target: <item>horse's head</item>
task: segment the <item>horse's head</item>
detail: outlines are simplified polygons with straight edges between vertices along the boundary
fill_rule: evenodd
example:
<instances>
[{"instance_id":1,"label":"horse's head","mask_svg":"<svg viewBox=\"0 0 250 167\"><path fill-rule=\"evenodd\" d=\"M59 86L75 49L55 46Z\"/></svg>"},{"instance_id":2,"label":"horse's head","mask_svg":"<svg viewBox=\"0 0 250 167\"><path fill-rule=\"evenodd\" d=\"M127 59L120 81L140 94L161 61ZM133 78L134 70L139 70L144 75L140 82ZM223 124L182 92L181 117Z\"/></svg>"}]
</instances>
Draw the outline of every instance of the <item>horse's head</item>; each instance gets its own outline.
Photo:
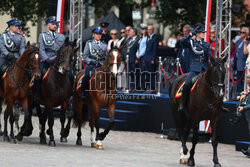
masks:
<instances>
[{"instance_id":1,"label":"horse's head","mask_svg":"<svg viewBox=\"0 0 250 167\"><path fill-rule=\"evenodd\" d=\"M71 67L71 63L74 56L78 49L77 47L76 49L76 40L73 41L75 42L70 42L68 38L67 37L64 44L61 48L58 52L58 53L55 64L58 69L58 70L61 74L65 74L65 73L69 72L69 71Z\"/></svg>"},{"instance_id":2,"label":"horse's head","mask_svg":"<svg viewBox=\"0 0 250 167\"><path fill-rule=\"evenodd\" d=\"M124 46L119 47L119 48L115 46L114 45L113 41L111 44L111 48L108 54L107 61L109 70L115 77L118 72L118 69L120 65L122 56L121 51L121 50L123 47Z\"/></svg>"},{"instance_id":3,"label":"horse's head","mask_svg":"<svg viewBox=\"0 0 250 167\"><path fill-rule=\"evenodd\" d=\"M226 72L225 63L227 60L228 56L223 57L225 58L216 58L210 57L210 61L211 63L208 69L209 73L208 78L209 81L206 81L211 84L211 89L217 98L223 98L225 89L225 83L224 85L225 76Z\"/></svg>"},{"instance_id":4,"label":"horse's head","mask_svg":"<svg viewBox=\"0 0 250 167\"><path fill-rule=\"evenodd\" d=\"M29 68L32 72L32 76L35 76L35 79L40 79L41 76L40 67L41 56L39 52L39 45L38 47L34 46L31 46L29 42L27 44L26 50L28 51L26 52L28 55L28 64Z\"/></svg>"}]
</instances>

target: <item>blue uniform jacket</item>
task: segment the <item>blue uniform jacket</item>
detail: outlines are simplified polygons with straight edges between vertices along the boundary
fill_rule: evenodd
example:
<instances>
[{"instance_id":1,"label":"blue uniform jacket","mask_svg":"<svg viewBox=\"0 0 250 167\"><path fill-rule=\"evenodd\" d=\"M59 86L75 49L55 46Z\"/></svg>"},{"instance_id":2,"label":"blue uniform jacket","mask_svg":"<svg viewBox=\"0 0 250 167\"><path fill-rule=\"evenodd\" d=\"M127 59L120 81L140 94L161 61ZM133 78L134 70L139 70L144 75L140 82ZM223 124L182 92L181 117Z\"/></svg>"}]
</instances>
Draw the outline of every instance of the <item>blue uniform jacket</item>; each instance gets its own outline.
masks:
<instances>
[{"instance_id":1,"label":"blue uniform jacket","mask_svg":"<svg viewBox=\"0 0 250 167\"><path fill-rule=\"evenodd\" d=\"M138 40L139 42L139 37L137 36L134 41L130 43L130 42L128 43L127 50L127 55L129 55L129 63L135 63L136 59L137 61L136 54L136 53L138 49L139 45Z\"/></svg>"},{"instance_id":2,"label":"blue uniform jacket","mask_svg":"<svg viewBox=\"0 0 250 167\"><path fill-rule=\"evenodd\" d=\"M23 53L25 51L25 47L26 43L25 37L18 33L14 33L13 36L10 31L6 31L4 32L3 32L0 38L0 65L1 67L3 63L4 65L8 60L7 56L9 52L15 53L14 54L15 58L19 58Z\"/></svg>"},{"instance_id":3,"label":"blue uniform jacket","mask_svg":"<svg viewBox=\"0 0 250 167\"><path fill-rule=\"evenodd\" d=\"M189 48L190 66L190 72L201 72L203 68L205 70L206 70L208 66L209 63L208 62L209 56L212 56L210 48L209 43L208 43L203 40L200 41L194 40L191 39L191 35L189 34L181 39L181 44ZM203 60L203 62L200 61Z\"/></svg>"},{"instance_id":4,"label":"blue uniform jacket","mask_svg":"<svg viewBox=\"0 0 250 167\"><path fill-rule=\"evenodd\" d=\"M53 32L55 33L55 37L53 36L51 31L46 31L48 32L41 33L39 36L38 42L40 43L40 52L42 59L43 63L48 57L51 61L53 61L55 60L57 56L57 52L63 45L65 41L65 36L62 34L57 32Z\"/></svg>"},{"instance_id":5,"label":"blue uniform jacket","mask_svg":"<svg viewBox=\"0 0 250 167\"><path fill-rule=\"evenodd\" d=\"M157 55L158 49L158 39L157 35L153 34L153 35L151 38L149 35L146 43L146 51L144 56L142 56L142 59L146 61L155 61Z\"/></svg>"},{"instance_id":6,"label":"blue uniform jacket","mask_svg":"<svg viewBox=\"0 0 250 167\"><path fill-rule=\"evenodd\" d=\"M103 65L106 58L107 52L107 44L103 43L104 42L99 41L100 43L98 46L97 41L93 40L88 40L90 41L87 41L85 46L83 54L83 58L84 62L88 65L92 62L95 64L100 63L98 64ZM99 63L98 61L97 59L99 59Z\"/></svg>"}]
</instances>

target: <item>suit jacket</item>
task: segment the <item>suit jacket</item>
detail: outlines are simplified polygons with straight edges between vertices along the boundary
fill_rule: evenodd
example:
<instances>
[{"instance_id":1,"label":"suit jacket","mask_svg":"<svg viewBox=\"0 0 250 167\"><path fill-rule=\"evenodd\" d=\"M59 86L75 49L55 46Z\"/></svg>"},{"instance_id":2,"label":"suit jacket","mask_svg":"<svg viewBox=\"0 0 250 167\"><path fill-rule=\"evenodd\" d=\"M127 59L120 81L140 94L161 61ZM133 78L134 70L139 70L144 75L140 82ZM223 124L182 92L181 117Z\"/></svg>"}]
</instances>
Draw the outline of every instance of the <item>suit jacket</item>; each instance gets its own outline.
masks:
<instances>
[{"instance_id":1,"label":"suit jacket","mask_svg":"<svg viewBox=\"0 0 250 167\"><path fill-rule=\"evenodd\" d=\"M55 60L57 56L57 52L63 45L65 41L65 36L62 34L54 31L55 37L53 36L51 31L46 31L48 32L40 33L38 41L40 45L40 52L42 59L42 61L44 61L48 58L52 61L54 61Z\"/></svg>"},{"instance_id":2,"label":"suit jacket","mask_svg":"<svg viewBox=\"0 0 250 167\"><path fill-rule=\"evenodd\" d=\"M132 42L131 39L132 41L132 37L128 43L127 48L127 55L129 55L129 63L135 63L136 58L137 60L136 55L136 53L138 49L139 45L138 40L139 42L139 37L137 36Z\"/></svg>"},{"instance_id":3,"label":"suit jacket","mask_svg":"<svg viewBox=\"0 0 250 167\"><path fill-rule=\"evenodd\" d=\"M142 58L143 60L148 61L153 61L151 60L155 61L157 55L158 49L158 39L157 35L153 34L153 35L151 38L149 35L146 43L146 50L145 54Z\"/></svg>"}]
</instances>

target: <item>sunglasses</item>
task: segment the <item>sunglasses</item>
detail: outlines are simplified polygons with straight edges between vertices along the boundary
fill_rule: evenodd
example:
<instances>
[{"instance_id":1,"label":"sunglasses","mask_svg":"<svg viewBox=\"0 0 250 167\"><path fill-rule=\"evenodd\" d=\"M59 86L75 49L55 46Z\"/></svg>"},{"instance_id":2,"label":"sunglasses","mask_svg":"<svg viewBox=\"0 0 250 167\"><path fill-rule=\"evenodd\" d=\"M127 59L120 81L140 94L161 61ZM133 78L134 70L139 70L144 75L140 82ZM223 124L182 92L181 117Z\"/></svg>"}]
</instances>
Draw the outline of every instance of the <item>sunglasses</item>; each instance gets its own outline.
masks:
<instances>
[{"instance_id":1,"label":"sunglasses","mask_svg":"<svg viewBox=\"0 0 250 167\"><path fill-rule=\"evenodd\" d=\"M124 31L121 32L122 34L126 32Z\"/></svg>"},{"instance_id":2,"label":"sunglasses","mask_svg":"<svg viewBox=\"0 0 250 167\"><path fill-rule=\"evenodd\" d=\"M247 32L240 32L240 34L245 34Z\"/></svg>"},{"instance_id":3,"label":"sunglasses","mask_svg":"<svg viewBox=\"0 0 250 167\"><path fill-rule=\"evenodd\" d=\"M110 33L110 35L117 35L117 33Z\"/></svg>"}]
</instances>

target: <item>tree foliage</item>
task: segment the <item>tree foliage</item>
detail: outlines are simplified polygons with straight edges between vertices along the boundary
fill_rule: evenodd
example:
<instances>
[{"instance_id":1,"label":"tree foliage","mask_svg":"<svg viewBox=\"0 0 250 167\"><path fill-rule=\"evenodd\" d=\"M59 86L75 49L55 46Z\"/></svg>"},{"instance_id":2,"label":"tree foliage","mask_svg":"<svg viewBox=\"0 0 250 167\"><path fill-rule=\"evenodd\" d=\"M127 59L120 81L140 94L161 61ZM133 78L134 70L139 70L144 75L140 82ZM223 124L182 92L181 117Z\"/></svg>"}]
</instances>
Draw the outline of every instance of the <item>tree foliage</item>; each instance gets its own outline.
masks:
<instances>
[{"instance_id":1,"label":"tree foliage","mask_svg":"<svg viewBox=\"0 0 250 167\"><path fill-rule=\"evenodd\" d=\"M7 14L11 16L12 18L16 18L22 21L22 24L24 32L29 36L30 31L29 30L27 27L27 22L30 21L31 21L34 26L37 22L39 17L42 17L46 15L48 6L48 1L46 0L0 0L0 15Z\"/></svg>"},{"instance_id":2,"label":"tree foliage","mask_svg":"<svg viewBox=\"0 0 250 167\"><path fill-rule=\"evenodd\" d=\"M200 23L205 23L206 11L206 0L157 0L159 1L159 5L157 8L156 14L156 18L166 26L166 25L170 25L174 27L177 27L184 24L190 24L194 25ZM233 5L239 5L241 9L240 9L238 13L237 12L233 12L233 20L236 16L239 18L241 18L241 20L244 20L244 12L241 12L247 9L245 5L243 5L243 0L232 0ZM216 17L216 4L217 0L213 0L212 2L211 21L215 23Z\"/></svg>"}]
</instances>

